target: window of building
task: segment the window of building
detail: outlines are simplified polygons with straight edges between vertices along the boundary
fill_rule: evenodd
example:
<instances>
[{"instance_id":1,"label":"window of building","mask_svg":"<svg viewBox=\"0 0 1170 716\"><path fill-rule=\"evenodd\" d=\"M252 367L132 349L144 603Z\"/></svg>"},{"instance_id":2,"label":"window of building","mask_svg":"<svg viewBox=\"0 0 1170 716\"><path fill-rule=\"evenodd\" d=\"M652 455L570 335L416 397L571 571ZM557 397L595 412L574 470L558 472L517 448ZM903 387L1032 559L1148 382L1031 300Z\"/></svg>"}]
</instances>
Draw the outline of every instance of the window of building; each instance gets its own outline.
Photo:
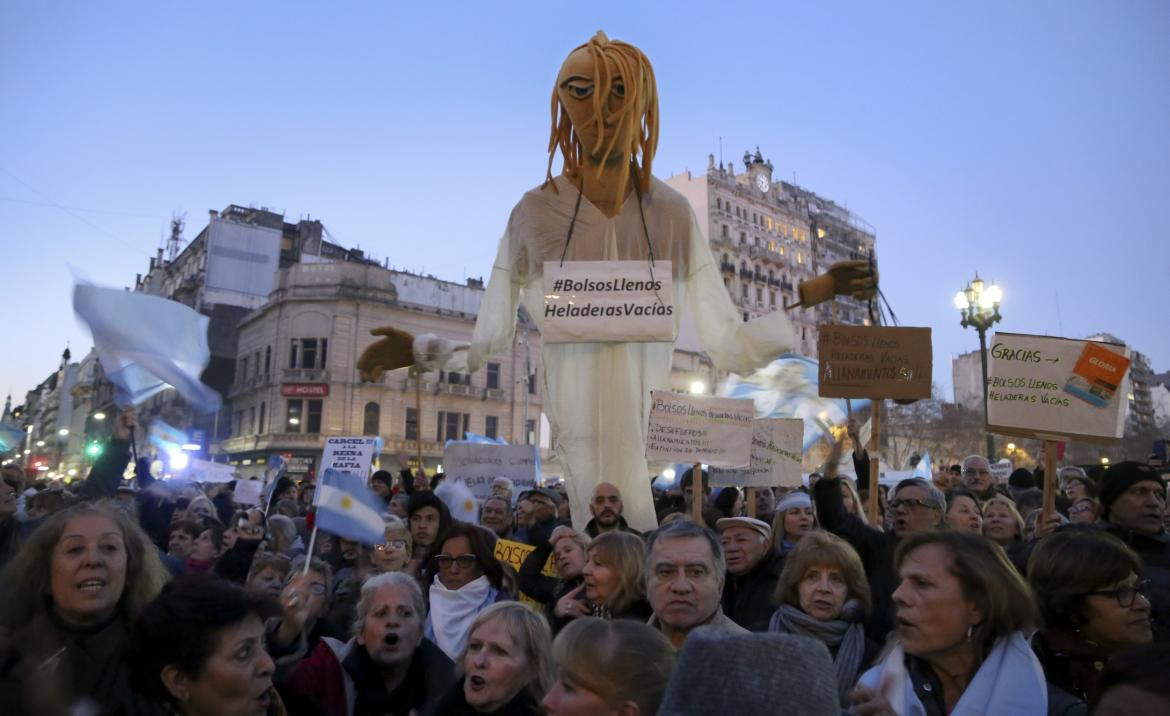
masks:
<instances>
[{"instance_id":1,"label":"window of building","mask_svg":"<svg viewBox=\"0 0 1170 716\"><path fill-rule=\"evenodd\" d=\"M371 401L365 405L363 417L363 435L379 435L380 411L380 406L377 402Z\"/></svg>"},{"instance_id":2,"label":"window of building","mask_svg":"<svg viewBox=\"0 0 1170 716\"><path fill-rule=\"evenodd\" d=\"M722 208L722 202L721 198L717 197L716 200L716 206L717 210L721 210Z\"/></svg>"},{"instance_id":3,"label":"window of building","mask_svg":"<svg viewBox=\"0 0 1170 716\"><path fill-rule=\"evenodd\" d=\"M803 258L801 252L797 252L797 262L798 264L802 264Z\"/></svg>"},{"instance_id":4,"label":"window of building","mask_svg":"<svg viewBox=\"0 0 1170 716\"><path fill-rule=\"evenodd\" d=\"M826 234L826 233L823 229L818 227L816 231L817 231L818 238L822 238L821 239L825 238Z\"/></svg>"},{"instance_id":5,"label":"window of building","mask_svg":"<svg viewBox=\"0 0 1170 716\"><path fill-rule=\"evenodd\" d=\"M756 301L762 303L763 299L763 290L761 287L756 287Z\"/></svg>"},{"instance_id":6,"label":"window of building","mask_svg":"<svg viewBox=\"0 0 1170 716\"><path fill-rule=\"evenodd\" d=\"M323 404L323 400L289 400L288 406L285 431L293 433L321 433L321 425Z\"/></svg>"},{"instance_id":7,"label":"window of building","mask_svg":"<svg viewBox=\"0 0 1170 716\"><path fill-rule=\"evenodd\" d=\"M724 239L729 237L729 228L727 224L723 224L722 229L721 235Z\"/></svg>"},{"instance_id":8,"label":"window of building","mask_svg":"<svg viewBox=\"0 0 1170 716\"><path fill-rule=\"evenodd\" d=\"M320 369L325 367L327 356L327 338L295 338L291 339L289 367L295 369Z\"/></svg>"},{"instance_id":9,"label":"window of building","mask_svg":"<svg viewBox=\"0 0 1170 716\"><path fill-rule=\"evenodd\" d=\"M769 290L769 299L770 306L774 308L776 305L776 292L773 290Z\"/></svg>"},{"instance_id":10,"label":"window of building","mask_svg":"<svg viewBox=\"0 0 1170 716\"><path fill-rule=\"evenodd\" d=\"M740 207L736 206L735 209L735 213L737 218L741 218L741 214Z\"/></svg>"},{"instance_id":11,"label":"window of building","mask_svg":"<svg viewBox=\"0 0 1170 716\"><path fill-rule=\"evenodd\" d=\"M496 439L498 436L498 417L489 415L485 417L485 422L484 435L489 438Z\"/></svg>"},{"instance_id":12,"label":"window of building","mask_svg":"<svg viewBox=\"0 0 1170 716\"><path fill-rule=\"evenodd\" d=\"M261 374L261 351L256 351L254 358L253 373L255 377L259 377Z\"/></svg>"},{"instance_id":13,"label":"window of building","mask_svg":"<svg viewBox=\"0 0 1170 716\"><path fill-rule=\"evenodd\" d=\"M748 290L749 288L747 283L741 283L741 296L746 299L748 296Z\"/></svg>"},{"instance_id":14,"label":"window of building","mask_svg":"<svg viewBox=\"0 0 1170 716\"><path fill-rule=\"evenodd\" d=\"M321 432L322 419L323 413L323 400L307 400L307 422L306 433L316 434Z\"/></svg>"},{"instance_id":15,"label":"window of building","mask_svg":"<svg viewBox=\"0 0 1170 716\"><path fill-rule=\"evenodd\" d=\"M746 243L746 233L742 231L740 233L740 244L742 244Z\"/></svg>"},{"instance_id":16,"label":"window of building","mask_svg":"<svg viewBox=\"0 0 1170 716\"><path fill-rule=\"evenodd\" d=\"M241 436L243 428L243 410L235 411L234 417L232 434L236 436Z\"/></svg>"},{"instance_id":17,"label":"window of building","mask_svg":"<svg viewBox=\"0 0 1170 716\"><path fill-rule=\"evenodd\" d=\"M265 376L270 374L271 360L271 346L267 346L265 349L264 372Z\"/></svg>"},{"instance_id":18,"label":"window of building","mask_svg":"<svg viewBox=\"0 0 1170 716\"><path fill-rule=\"evenodd\" d=\"M236 378L237 382L243 382L247 374L247 355L239 359Z\"/></svg>"},{"instance_id":19,"label":"window of building","mask_svg":"<svg viewBox=\"0 0 1170 716\"><path fill-rule=\"evenodd\" d=\"M490 389L499 389L500 377L500 364L488 362L486 368L486 387Z\"/></svg>"},{"instance_id":20,"label":"window of building","mask_svg":"<svg viewBox=\"0 0 1170 716\"><path fill-rule=\"evenodd\" d=\"M249 409L249 413L248 434L255 434L256 430L256 407L252 405Z\"/></svg>"},{"instance_id":21,"label":"window of building","mask_svg":"<svg viewBox=\"0 0 1170 716\"><path fill-rule=\"evenodd\" d=\"M404 439L409 440L417 440L419 435L418 428L418 414L415 408L409 407L406 409L404 431Z\"/></svg>"},{"instance_id":22,"label":"window of building","mask_svg":"<svg viewBox=\"0 0 1170 716\"><path fill-rule=\"evenodd\" d=\"M765 224L766 228L769 232L773 231L773 221L771 217L765 217Z\"/></svg>"},{"instance_id":23,"label":"window of building","mask_svg":"<svg viewBox=\"0 0 1170 716\"><path fill-rule=\"evenodd\" d=\"M266 427L266 403L262 402L260 405L258 424L258 433L264 434Z\"/></svg>"},{"instance_id":24,"label":"window of building","mask_svg":"<svg viewBox=\"0 0 1170 716\"><path fill-rule=\"evenodd\" d=\"M536 425L536 421L533 419L526 420L525 429L526 444L533 445L537 443Z\"/></svg>"},{"instance_id":25,"label":"window of building","mask_svg":"<svg viewBox=\"0 0 1170 716\"><path fill-rule=\"evenodd\" d=\"M533 368L528 377L527 390L529 394L535 395L537 391L536 390L536 370Z\"/></svg>"},{"instance_id":26,"label":"window of building","mask_svg":"<svg viewBox=\"0 0 1170 716\"><path fill-rule=\"evenodd\" d=\"M466 432L470 429L470 414L444 411L438 411L437 430L436 434L438 443L448 440L464 440Z\"/></svg>"},{"instance_id":27,"label":"window of building","mask_svg":"<svg viewBox=\"0 0 1170 716\"><path fill-rule=\"evenodd\" d=\"M743 321L748 323L749 319L749 315L746 311L743 314Z\"/></svg>"}]
</instances>

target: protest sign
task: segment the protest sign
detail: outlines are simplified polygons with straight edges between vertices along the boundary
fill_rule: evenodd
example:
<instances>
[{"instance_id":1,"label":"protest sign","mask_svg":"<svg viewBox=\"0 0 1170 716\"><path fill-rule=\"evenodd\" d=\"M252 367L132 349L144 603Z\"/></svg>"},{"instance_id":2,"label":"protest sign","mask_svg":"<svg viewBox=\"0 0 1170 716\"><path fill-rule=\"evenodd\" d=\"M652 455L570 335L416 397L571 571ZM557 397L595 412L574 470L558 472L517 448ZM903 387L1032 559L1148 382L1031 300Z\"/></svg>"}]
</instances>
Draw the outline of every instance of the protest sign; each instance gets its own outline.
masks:
<instances>
[{"instance_id":1,"label":"protest sign","mask_svg":"<svg viewBox=\"0 0 1170 716\"><path fill-rule=\"evenodd\" d=\"M997 484L1006 485L1013 469L1013 464L1009 461L1000 461L990 465L990 471Z\"/></svg>"},{"instance_id":2,"label":"protest sign","mask_svg":"<svg viewBox=\"0 0 1170 716\"><path fill-rule=\"evenodd\" d=\"M801 419L758 419L753 421L753 432L749 467L743 469L710 468L710 481L712 485L721 486L763 487L779 486L798 487L802 485L802 442L804 427Z\"/></svg>"},{"instance_id":3,"label":"protest sign","mask_svg":"<svg viewBox=\"0 0 1170 716\"><path fill-rule=\"evenodd\" d=\"M1129 367L1129 348L1119 344L1010 333L996 333L989 352L988 431L1054 440L1067 436L1095 442L1113 442L1123 437L1125 393L1120 390Z\"/></svg>"},{"instance_id":4,"label":"protest sign","mask_svg":"<svg viewBox=\"0 0 1170 716\"><path fill-rule=\"evenodd\" d=\"M492 481L497 477L508 477L514 484L514 495L537 486L539 474L539 465L536 447L532 445L501 445L455 442L449 442L444 449L443 468L449 479L461 479L480 502L489 495Z\"/></svg>"},{"instance_id":5,"label":"protest sign","mask_svg":"<svg viewBox=\"0 0 1170 716\"><path fill-rule=\"evenodd\" d=\"M199 483L226 483L236 479L233 467L227 464L192 458L184 474L186 478Z\"/></svg>"},{"instance_id":6,"label":"protest sign","mask_svg":"<svg viewBox=\"0 0 1170 716\"><path fill-rule=\"evenodd\" d=\"M327 437L320 467L320 473L327 469L332 469L342 473L357 475L365 480L370 474L370 469L374 455L377 438L372 436L363 437Z\"/></svg>"},{"instance_id":7,"label":"protest sign","mask_svg":"<svg viewBox=\"0 0 1170 716\"><path fill-rule=\"evenodd\" d=\"M535 550L533 546L519 542L499 538L496 543L494 556L500 561L509 565L518 572L525 559ZM541 571L541 576L560 578L556 570L554 556L550 555ZM539 609L543 606L524 593L520 592L520 601Z\"/></svg>"},{"instance_id":8,"label":"protest sign","mask_svg":"<svg viewBox=\"0 0 1170 716\"><path fill-rule=\"evenodd\" d=\"M688 395L664 391L651 391L651 411L646 437L646 459L653 461L695 463L705 463L711 466L734 468L747 467L750 460L754 407L751 400Z\"/></svg>"},{"instance_id":9,"label":"protest sign","mask_svg":"<svg viewBox=\"0 0 1170 716\"><path fill-rule=\"evenodd\" d=\"M233 498L235 502L245 505L257 505L260 503L264 484L261 480L239 480L236 484Z\"/></svg>"},{"instance_id":10,"label":"protest sign","mask_svg":"<svg viewBox=\"0 0 1170 716\"><path fill-rule=\"evenodd\" d=\"M819 393L821 397L913 400L930 398L932 383L931 328L830 325L823 325L819 327L818 346L819 368Z\"/></svg>"},{"instance_id":11,"label":"protest sign","mask_svg":"<svg viewBox=\"0 0 1170 716\"><path fill-rule=\"evenodd\" d=\"M652 265L647 261L595 261L545 262L543 280L545 302L541 338L544 343L601 342L668 342L674 340L674 306L671 262L659 260Z\"/></svg>"}]
</instances>

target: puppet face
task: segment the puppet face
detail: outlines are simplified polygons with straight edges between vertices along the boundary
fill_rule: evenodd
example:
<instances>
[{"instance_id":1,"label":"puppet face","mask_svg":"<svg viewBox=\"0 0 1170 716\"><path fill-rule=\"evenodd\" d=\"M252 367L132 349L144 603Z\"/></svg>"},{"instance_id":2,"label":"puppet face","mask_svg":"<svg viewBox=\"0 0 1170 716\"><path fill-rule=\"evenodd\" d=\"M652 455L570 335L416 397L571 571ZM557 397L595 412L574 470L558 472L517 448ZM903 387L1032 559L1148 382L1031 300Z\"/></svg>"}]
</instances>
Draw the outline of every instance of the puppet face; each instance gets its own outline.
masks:
<instances>
[{"instance_id":1,"label":"puppet face","mask_svg":"<svg viewBox=\"0 0 1170 716\"><path fill-rule=\"evenodd\" d=\"M627 109L625 79L619 74L619 70L603 60L597 63L587 47L582 47L569 54L557 78L557 95L570 120L585 155L591 163L624 162L630 154L631 134L638 124L634 121L622 121L634 108ZM615 142L615 136L620 129L623 134Z\"/></svg>"}]
</instances>

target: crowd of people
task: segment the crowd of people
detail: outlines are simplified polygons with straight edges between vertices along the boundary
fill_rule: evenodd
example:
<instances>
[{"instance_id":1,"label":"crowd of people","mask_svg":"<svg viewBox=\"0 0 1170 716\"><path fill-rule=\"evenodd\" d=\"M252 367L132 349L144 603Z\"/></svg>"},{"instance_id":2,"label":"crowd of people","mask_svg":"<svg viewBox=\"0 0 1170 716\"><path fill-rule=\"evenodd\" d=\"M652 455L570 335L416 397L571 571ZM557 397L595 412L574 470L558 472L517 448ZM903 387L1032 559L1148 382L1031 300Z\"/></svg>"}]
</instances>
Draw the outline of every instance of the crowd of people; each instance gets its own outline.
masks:
<instances>
[{"instance_id":1,"label":"crowd of people","mask_svg":"<svg viewBox=\"0 0 1170 716\"><path fill-rule=\"evenodd\" d=\"M1035 473L1020 469L1001 485L982 456L887 489L869 483L868 455L858 447L852 457L857 479L836 473L841 444L806 488L710 489L706 475L682 474L679 489L654 492L660 527L641 535L625 522L619 489L602 481L576 531L564 493L546 487L519 491L508 479L495 480L474 521L455 519L439 474L375 472L368 486L386 502L384 542L368 546L314 528L313 483L280 478L263 506L236 504L231 483L181 485L152 478L145 462L131 466L132 411L117 417L113 438L86 478L67 487L30 480L19 469L5 468L0 490L0 711L13 714L179 714L186 716L285 714L749 714L1170 714L1170 683L1161 675L1170 664L1170 522L1163 475L1145 462L1127 461L1094 474L1072 465L1060 469L1057 512L1045 519ZM523 543L532 548L518 569L496 557L499 539ZM872 489L879 492L877 521L864 508Z\"/></svg>"}]
</instances>

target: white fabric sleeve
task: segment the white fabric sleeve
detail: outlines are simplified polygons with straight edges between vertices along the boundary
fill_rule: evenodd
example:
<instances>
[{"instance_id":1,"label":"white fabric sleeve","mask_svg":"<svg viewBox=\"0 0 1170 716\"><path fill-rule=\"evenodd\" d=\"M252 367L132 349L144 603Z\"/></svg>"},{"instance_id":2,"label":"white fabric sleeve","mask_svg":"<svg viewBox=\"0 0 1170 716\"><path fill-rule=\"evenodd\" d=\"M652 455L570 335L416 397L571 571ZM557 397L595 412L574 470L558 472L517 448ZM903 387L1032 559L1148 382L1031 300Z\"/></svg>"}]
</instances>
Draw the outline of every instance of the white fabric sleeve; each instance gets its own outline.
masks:
<instances>
[{"instance_id":1,"label":"white fabric sleeve","mask_svg":"<svg viewBox=\"0 0 1170 716\"><path fill-rule=\"evenodd\" d=\"M744 323L740 312L731 301L713 257L692 213L691 218L689 269L686 277L688 305L704 348L718 368L743 375L750 373L792 349L794 342L794 331L782 309Z\"/></svg>"}]
</instances>

